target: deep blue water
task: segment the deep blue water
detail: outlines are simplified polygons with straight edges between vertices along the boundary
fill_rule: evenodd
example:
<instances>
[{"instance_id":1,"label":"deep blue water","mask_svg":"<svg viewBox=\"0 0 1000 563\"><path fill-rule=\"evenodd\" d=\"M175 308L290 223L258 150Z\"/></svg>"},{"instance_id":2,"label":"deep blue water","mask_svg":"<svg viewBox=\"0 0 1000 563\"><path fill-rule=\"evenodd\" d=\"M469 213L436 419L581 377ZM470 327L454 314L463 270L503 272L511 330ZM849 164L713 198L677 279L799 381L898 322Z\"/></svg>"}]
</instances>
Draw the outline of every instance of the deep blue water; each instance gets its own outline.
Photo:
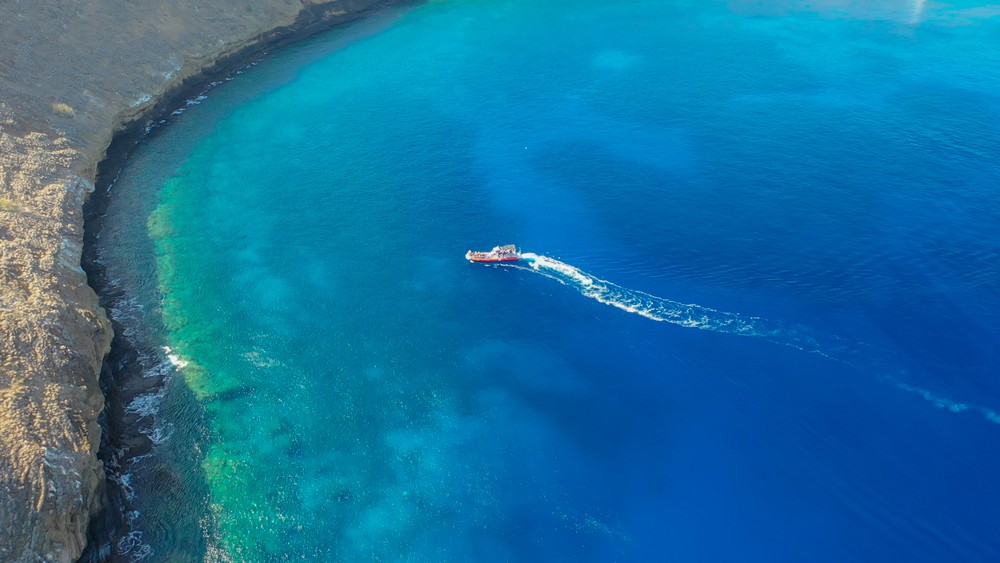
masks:
<instances>
[{"instance_id":1,"label":"deep blue water","mask_svg":"<svg viewBox=\"0 0 1000 563\"><path fill-rule=\"evenodd\" d=\"M968 2L647 2L448 0L389 12L274 54L210 93L142 144L117 181L97 251L130 300L112 312L132 329L149 373L169 374L164 388L129 402L138 425L158 441L151 456L124 465L136 530L116 548L125 556L219 560L428 561L987 561L1000 559L1000 190L995 148L1000 139L1000 8ZM515 242L533 258L518 267L485 267L464 261L465 250Z\"/></svg>"}]
</instances>

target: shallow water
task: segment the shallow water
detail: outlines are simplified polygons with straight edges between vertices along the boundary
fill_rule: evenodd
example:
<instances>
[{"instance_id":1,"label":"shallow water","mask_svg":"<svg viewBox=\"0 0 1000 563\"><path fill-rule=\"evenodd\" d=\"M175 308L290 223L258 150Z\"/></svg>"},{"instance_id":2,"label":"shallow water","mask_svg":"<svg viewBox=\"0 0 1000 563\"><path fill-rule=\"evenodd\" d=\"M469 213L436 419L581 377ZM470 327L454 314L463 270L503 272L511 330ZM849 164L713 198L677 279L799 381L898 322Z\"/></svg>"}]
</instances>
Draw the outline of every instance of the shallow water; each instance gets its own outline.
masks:
<instances>
[{"instance_id":1,"label":"shallow water","mask_svg":"<svg viewBox=\"0 0 1000 563\"><path fill-rule=\"evenodd\" d=\"M140 344L147 372L174 373L162 390L129 403L157 444L149 457L126 463L135 531L116 548L125 557L255 560L758 560L991 560L1000 558L1000 448L1000 281L1000 170L992 153L1000 138L1000 12L970 3L878 2L529 2L437 2L387 13L275 54L209 93L142 144L116 182L97 253L129 300L113 311ZM485 267L464 261L464 251L511 242L533 255L519 267Z\"/></svg>"}]
</instances>

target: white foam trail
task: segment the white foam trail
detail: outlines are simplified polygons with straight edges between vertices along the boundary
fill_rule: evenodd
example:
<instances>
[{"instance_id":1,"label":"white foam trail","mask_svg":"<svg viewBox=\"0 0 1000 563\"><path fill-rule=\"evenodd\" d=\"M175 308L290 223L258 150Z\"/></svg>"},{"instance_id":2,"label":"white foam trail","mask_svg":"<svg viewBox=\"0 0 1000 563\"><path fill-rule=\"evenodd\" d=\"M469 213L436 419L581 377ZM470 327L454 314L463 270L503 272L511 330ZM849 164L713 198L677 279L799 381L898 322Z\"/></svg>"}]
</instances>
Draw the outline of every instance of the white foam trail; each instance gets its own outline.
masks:
<instances>
[{"instance_id":1,"label":"white foam trail","mask_svg":"<svg viewBox=\"0 0 1000 563\"><path fill-rule=\"evenodd\" d=\"M897 387L906 391L920 395L929 402L933 403L936 407L950 410L952 412L958 413L969 409L971 405L954 401L948 398L935 394L928 390L917 387L892 379L887 380L893 381ZM991 415L985 413L988 419Z\"/></svg>"},{"instance_id":2,"label":"white foam trail","mask_svg":"<svg viewBox=\"0 0 1000 563\"><path fill-rule=\"evenodd\" d=\"M911 385L901 378L890 375L878 367L880 363L869 348L862 344L852 344L837 337L823 339L816 337L808 330L787 328L780 323L753 316L744 316L736 313L721 311L695 304L687 304L629 289L599 278L558 260L533 253L522 253L521 257L530 267L508 264L503 265L537 273L576 289L585 296L607 305L660 322L667 322L686 327L738 335L763 338L774 343L817 354L859 369L884 372L879 378L907 392L918 395L935 406L956 413L971 410L978 411L989 421L1000 424L1000 413L991 408L953 400L923 388Z\"/></svg>"},{"instance_id":3,"label":"white foam trail","mask_svg":"<svg viewBox=\"0 0 1000 563\"><path fill-rule=\"evenodd\" d=\"M629 289L591 275L558 260L532 253L523 253L522 258L527 261L532 270L576 288L584 295L597 301L656 321L667 322L691 328L751 336L770 337L775 336L783 329L758 317L752 317L721 311L695 304L687 304L655 296L644 292Z\"/></svg>"}]
</instances>

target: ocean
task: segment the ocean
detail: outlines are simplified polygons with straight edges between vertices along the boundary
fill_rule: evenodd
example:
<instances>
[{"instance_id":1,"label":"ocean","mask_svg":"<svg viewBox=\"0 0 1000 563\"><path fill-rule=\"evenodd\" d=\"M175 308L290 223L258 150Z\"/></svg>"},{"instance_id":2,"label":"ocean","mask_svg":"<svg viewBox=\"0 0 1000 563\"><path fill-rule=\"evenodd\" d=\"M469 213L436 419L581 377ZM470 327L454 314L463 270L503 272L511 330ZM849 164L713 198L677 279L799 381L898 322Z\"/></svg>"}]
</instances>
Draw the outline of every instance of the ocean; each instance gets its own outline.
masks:
<instances>
[{"instance_id":1,"label":"ocean","mask_svg":"<svg viewBox=\"0 0 1000 563\"><path fill-rule=\"evenodd\" d=\"M975 2L934 3L921 0L717 1L443 0L396 8L272 53L189 101L138 146L113 184L94 249L111 282L110 311L138 353L121 413L128 431L148 435L152 449L115 451L111 477L123 491L128 525L114 541L115 554L125 560L280 561L1000 561L1000 317L1000 8ZM471 264L463 254L516 243L527 259L505 267Z\"/></svg>"}]
</instances>

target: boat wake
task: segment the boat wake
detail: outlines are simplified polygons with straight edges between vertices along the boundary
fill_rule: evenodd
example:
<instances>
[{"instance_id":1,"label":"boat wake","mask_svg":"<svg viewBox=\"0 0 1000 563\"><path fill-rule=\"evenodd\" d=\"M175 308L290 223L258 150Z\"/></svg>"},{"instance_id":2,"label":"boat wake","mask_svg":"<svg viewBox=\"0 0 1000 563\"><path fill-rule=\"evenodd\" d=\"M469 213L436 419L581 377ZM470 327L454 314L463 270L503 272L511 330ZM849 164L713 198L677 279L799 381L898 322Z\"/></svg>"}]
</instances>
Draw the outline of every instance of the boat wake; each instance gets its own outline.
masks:
<instances>
[{"instance_id":1,"label":"boat wake","mask_svg":"<svg viewBox=\"0 0 1000 563\"><path fill-rule=\"evenodd\" d=\"M570 265L548 257L531 253L522 253L521 257L529 267L519 266L525 270L530 270L575 288L585 296L607 305L660 322L666 322L686 327L738 335L759 337L808 352L827 355L824 349L817 340L804 332L788 328L779 323L757 317L722 311L695 304L687 304L626 288L584 272Z\"/></svg>"},{"instance_id":2,"label":"boat wake","mask_svg":"<svg viewBox=\"0 0 1000 563\"><path fill-rule=\"evenodd\" d=\"M536 273L576 289L583 295L599 302L655 321L671 323L685 327L750 337L762 338L773 343L816 354L860 370L874 372L879 379L904 391L918 395L935 406L953 412L978 411L989 421L1000 424L1000 413L988 407L957 401L935 392L911 384L905 378L889 374L890 370L879 367L885 362L880 362L870 346L836 337L823 337L806 328L790 328L777 321L718 310L695 304L687 304L626 288L599 278L558 260L533 253L521 253L522 262L502 265Z\"/></svg>"}]
</instances>

